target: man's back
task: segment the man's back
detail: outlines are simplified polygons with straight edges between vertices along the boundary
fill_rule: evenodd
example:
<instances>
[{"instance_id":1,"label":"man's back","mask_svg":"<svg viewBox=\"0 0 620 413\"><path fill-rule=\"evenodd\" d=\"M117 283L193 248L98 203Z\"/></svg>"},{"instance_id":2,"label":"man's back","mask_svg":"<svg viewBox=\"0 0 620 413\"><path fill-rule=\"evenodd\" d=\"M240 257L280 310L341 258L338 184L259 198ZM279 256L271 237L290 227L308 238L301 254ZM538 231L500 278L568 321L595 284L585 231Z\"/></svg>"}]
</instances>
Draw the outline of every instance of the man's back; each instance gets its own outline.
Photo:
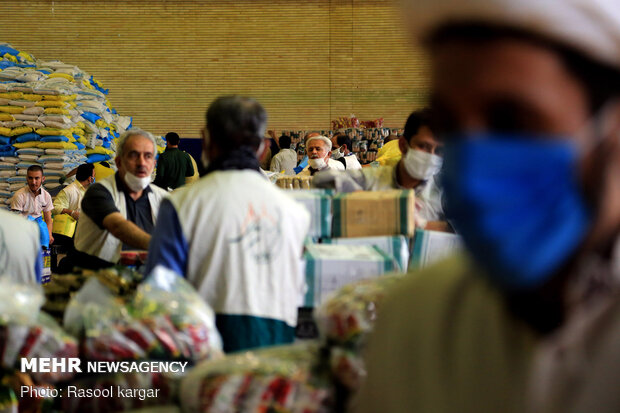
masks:
<instances>
[{"instance_id":1,"label":"man's back","mask_svg":"<svg viewBox=\"0 0 620 413\"><path fill-rule=\"evenodd\" d=\"M218 314L218 327L224 338L225 349L229 351L268 343L273 337L260 337L285 326L291 335L296 322L296 310L302 298L304 279L299 267L303 242L309 226L309 216L306 210L255 171L249 170L212 172L188 188L183 188L173 194L170 199L177 217L159 218L169 222L178 219L182 234L175 234L176 230L165 230L167 239L177 238L175 245L185 246L177 255L180 259L175 263L166 258L149 257L149 269L160 263L185 274L188 279ZM162 241L156 233L151 251ZM239 325L239 332L228 331L235 325ZM161 247L162 251L171 248Z\"/></svg>"},{"instance_id":2,"label":"man's back","mask_svg":"<svg viewBox=\"0 0 620 413\"><path fill-rule=\"evenodd\" d=\"M295 175L294 169L297 164L297 156L296 152L290 149L282 149L272 158L270 170L273 172L280 172L284 171L285 175Z\"/></svg>"},{"instance_id":3,"label":"man's back","mask_svg":"<svg viewBox=\"0 0 620 413\"><path fill-rule=\"evenodd\" d=\"M39 229L35 224L15 214L0 209L0 276L22 283L31 283L40 282L41 272L41 248L39 238Z\"/></svg>"},{"instance_id":4,"label":"man's back","mask_svg":"<svg viewBox=\"0 0 620 413\"><path fill-rule=\"evenodd\" d=\"M464 257L458 256L416 274L412 274L390 294L381 308L376 328L371 338L367 355L368 378L356 403L355 413L384 411L396 413L415 412L445 413L454 412L522 412L524 408L526 381L535 342L533 331L512 316L499 292L487 283ZM396 335L402 339L393 340Z\"/></svg>"},{"instance_id":5,"label":"man's back","mask_svg":"<svg viewBox=\"0 0 620 413\"><path fill-rule=\"evenodd\" d=\"M164 189L175 189L185 184L185 177L191 177L195 172L188 154L176 148L167 148L158 158L156 176L154 184Z\"/></svg>"}]
</instances>

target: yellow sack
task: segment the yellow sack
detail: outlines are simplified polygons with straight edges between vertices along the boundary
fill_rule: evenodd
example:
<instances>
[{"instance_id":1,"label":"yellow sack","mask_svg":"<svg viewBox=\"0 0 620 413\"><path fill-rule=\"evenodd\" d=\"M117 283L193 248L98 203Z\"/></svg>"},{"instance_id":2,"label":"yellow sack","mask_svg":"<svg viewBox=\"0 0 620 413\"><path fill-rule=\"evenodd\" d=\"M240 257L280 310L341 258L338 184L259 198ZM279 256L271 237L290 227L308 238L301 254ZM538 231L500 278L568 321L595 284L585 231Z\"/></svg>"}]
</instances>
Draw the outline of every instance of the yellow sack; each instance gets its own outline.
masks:
<instances>
[{"instance_id":1,"label":"yellow sack","mask_svg":"<svg viewBox=\"0 0 620 413\"><path fill-rule=\"evenodd\" d=\"M95 176L98 181L102 180L112 175L115 173L113 169L109 167L106 167L101 164L101 162L98 162L93 164L95 168ZM107 162L111 162L113 161L109 161Z\"/></svg>"},{"instance_id":2,"label":"yellow sack","mask_svg":"<svg viewBox=\"0 0 620 413\"><path fill-rule=\"evenodd\" d=\"M23 99L31 101L39 101L43 99L43 95L35 94L29 94L25 93L24 95L23 93Z\"/></svg>"},{"instance_id":3,"label":"yellow sack","mask_svg":"<svg viewBox=\"0 0 620 413\"><path fill-rule=\"evenodd\" d=\"M16 136L28 133L33 132L34 129L31 127L24 126L16 128L15 128L11 130L11 135L9 136Z\"/></svg>"},{"instance_id":4,"label":"yellow sack","mask_svg":"<svg viewBox=\"0 0 620 413\"><path fill-rule=\"evenodd\" d=\"M13 146L18 149L31 148L37 147L40 143L39 141L27 141L29 142L18 143L14 143Z\"/></svg>"},{"instance_id":5,"label":"yellow sack","mask_svg":"<svg viewBox=\"0 0 620 413\"><path fill-rule=\"evenodd\" d=\"M59 95L61 100L66 101L72 101L76 100L77 96L76 94L71 94L73 95Z\"/></svg>"},{"instance_id":6,"label":"yellow sack","mask_svg":"<svg viewBox=\"0 0 620 413\"><path fill-rule=\"evenodd\" d=\"M3 56L4 59L7 60L8 60L14 63L18 63L18 61L16 57L8 53L5 53Z\"/></svg>"},{"instance_id":7,"label":"yellow sack","mask_svg":"<svg viewBox=\"0 0 620 413\"><path fill-rule=\"evenodd\" d=\"M104 128L108 126L108 124L102 119L98 119L95 123L96 126L100 128Z\"/></svg>"},{"instance_id":8,"label":"yellow sack","mask_svg":"<svg viewBox=\"0 0 620 413\"><path fill-rule=\"evenodd\" d=\"M98 146L96 147L91 149L87 149L86 151L87 155L96 154L110 155L112 156L115 154L112 150L104 148L102 146Z\"/></svg>"},{"instance_id":9,"label":"yellow sack","mask_svg":"<svg viewBox=\"0 0 620 413\"><path fill-rule=\"evenodd\" d=\"M0 121L14 121L15 119L12 115L4 113L0 113Z\"/></svg>"},{"instance_id":10,"label":"yellow sack","mask_svg":"<svg viewBox=\"0 0 620 413\"><path fill-rule=\"evenodd\" d=\"M76 127L80 129L84 130L86 127L84 123L85 122L80 121L76 123Z\"/></svg>"},{"instance_id":11,"label":"yellow sack","mask_svg":"<svg viewBox=\"0 0 620 413\"><path fill-rule=\"evenodd\" d=\"M65 108L66 104L66 103L60 100L44 100L40 101L37 101L34 106L38 106L46 108L52 107Z\"/></svg>"},{"instance_id":12,"label":"yellow sack","mask_svg":"<svg viewBox=\"0 0 620 413\"><path fill-rule=\"evenodd\" d=\"M4 92L0 93L0 98L2 98L12 100L18 100L22 98L23 97L23 93L21 92Z\"/></svg>"},{"instance_id":13,"label":"yellow sack","mask_svg":"<svg viewBox=\"0 0 620 413\"><path fill-rule=\"evenodd\" d=\"M23 107L17 106L4 105L0 106L0 112L2 112L12 114L18 114L23 112L25 108Z\"/></svg>"},{"instance_id":14,"label":"yellow sack","mask_svg":"<svg viewBox=\"0 0 620 413\"><path fill-rule=\"evenodd\" d=\"M7 136L11 136L11 132L12 130L11 128L1 127L0 128L0 135Z\"/></svg>"},{"instance_id":15,"label":"yellow sack","mask_svg":"<svg viewBox=\"0 0 620 413\"><path fill-rule=\"evenodd\" d=\"M72 82L74 82L74 77L68 74L62 73L53 73L49 75L48 78L63 78L68 80Z\"/></svg>"},{"instance_id":16,"label":"yellow sack","mask_svg":"<svg viewBox=\"0 0 620 413\"><path fill-rule=\"evenodd\" d=\"M88 142L86 138L82 137L81 136L78 140L77 138L77 142L82 143L80 144L86 145Z\"/></svg>"},{"instance_id":17,"label":"yellow sack","mask_svg":"<svg viewBox=\"0 0 620 413\"><path fill-rule=\"evenodd\" d=\"M400 160L402 156L399 146L399 139L394 139L396 140L391 141L386 144L378 151L376 161L382 166L393 166L397 164Z\"/></svg>"},{"instance_id":18,"label":"yellow sack","mask_svg":"<svg viewBox=\"0 0 620 413\"><path fill-rule=\"evenodd\" d=\"M80 136L84 136L85 135L85 131L83 129L76 127L74 127L70 129L72 133L76 134Z\"/></svg>"},{"instance_id":19,"label":"yellow sack","mask_svg":"<svg viewBox=\"0 0 620 413\"><path fill-rule=\"evenodd\" d=\"M52 114L69 115L70 113L67 109L63 109L54 107L49 107L44 109L44 114Z\"/></svg>"},{"instance_id":20,"label":"yellow sack","mask_svg":"<svg viewBox=\"0 0 620 413\"><path fill-rule=\"evenodd\" d=\"M34 142L39 144L35 146L39 147L37 148L48 149L67 149L76 150L78 149L76 145L72 143L68 142L47 142L43 143L39 142Z\"/></svg>"},{"instance_id":21,"label":"yellow sack","mask_svg":"<svg viewBox=\"0 0 620 413\"><path fill-rule=\"evenodd\" d=\"M21 51L18 54L18 56L25 60L29 62L33 62L35 61L33 57L29 53Z\"/></svg>"},{"instance_id":22,"label":"yellow sack","mask_svg":"<svg viewBox=\"0 0 620 413\"><path fill-rule=\"evenodd\" d=\"M46 128L37 128L36 133L42 136L67 136L65 137L70 138L72 137L72 133L70 129L66 129L52 128L44 127Z\"/></svg>"},{"instance_id":23,"label":"yellow sack","mask_svg":"<svg viewBox=\"0 0 620 413\"><path fill-rule=\"evenodd\" d=\"M77 221L67 214L60 214L54 216L53 221L53 225L52 232L54 233L63 235L69 237L73 237L77 225Z\"/></svg>"}]
</instances>

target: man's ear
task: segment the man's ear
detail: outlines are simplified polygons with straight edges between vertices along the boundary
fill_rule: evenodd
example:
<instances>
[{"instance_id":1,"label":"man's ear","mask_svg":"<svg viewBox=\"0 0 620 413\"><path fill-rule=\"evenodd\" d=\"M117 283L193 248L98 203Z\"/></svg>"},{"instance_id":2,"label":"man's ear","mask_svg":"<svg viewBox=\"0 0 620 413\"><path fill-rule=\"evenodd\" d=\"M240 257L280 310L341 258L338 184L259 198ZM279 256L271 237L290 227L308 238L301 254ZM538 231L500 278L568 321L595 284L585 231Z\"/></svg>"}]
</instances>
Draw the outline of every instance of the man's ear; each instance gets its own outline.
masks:
<instances>
[{"instance_id":1,"label":"man's ear","mask_svg":"<svg viewBox=\"0 0 620 413\"><path fill-rule=\"evenodd\" d=\"M347 145L345 144L340 146L340 152L343 154L347 152L348 150Z\"/></svg>"},{"instance_id":2,"label":"man's ear","mask_svg":"<svg viewBox=\"0 0 620 413\"><path fill-rule=\"evenodd\" d=\"M119 156L116 156L114 160L115 164L118 167L116 168L120 168L121 161Z\"/></svg>"},{"instance_id":3,"label":"man's ear","mask_svg":"<svg viewBox=\"0 0 620 413\"><path fill-rule=\"evenodd\" d=\"M44 183L45 181L45 175L42 175L41 182Z\"/></svg>"},{"instance_id":4,"label":"man's ear","mask_svg":"<svg viewBox=\"0 0 620 413\"><path fill-rule=\"evenodd\" d=\"M400 137L399 140L399 148L402 154L404 155L407 151L409 148L409 144L404 137Z\"/></svg>"}]
</instances>

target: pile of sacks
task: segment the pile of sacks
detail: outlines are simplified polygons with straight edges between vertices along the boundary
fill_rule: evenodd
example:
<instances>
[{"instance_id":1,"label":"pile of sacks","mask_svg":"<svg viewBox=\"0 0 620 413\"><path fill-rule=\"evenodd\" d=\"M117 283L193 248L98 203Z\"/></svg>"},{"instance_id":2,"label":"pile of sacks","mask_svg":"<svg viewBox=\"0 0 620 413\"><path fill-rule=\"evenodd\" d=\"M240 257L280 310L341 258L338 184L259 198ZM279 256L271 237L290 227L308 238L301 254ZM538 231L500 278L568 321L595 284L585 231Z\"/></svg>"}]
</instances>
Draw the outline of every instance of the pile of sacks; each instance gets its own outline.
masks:
<instances>
[{"instance_id":1,"label":"pile of sacks","mask_svg":"<svg viewBox=\"0 0 620 413\"><path fill-rule=\"evenodd\" d=\"M92 76L75 66L58 61L40 61L27 53L19 51L6 44L0 44L0 126L0 207L9 205L13 193L25 185L27 168L32 165L42 165L46 178L45 187L50 190L60 185L61 178L80 164L86 162L97 162L112 159L116 151L115 139L131 126L131 117L118 115L106 97L108 93Z\"/></svg>"}]
</instances>

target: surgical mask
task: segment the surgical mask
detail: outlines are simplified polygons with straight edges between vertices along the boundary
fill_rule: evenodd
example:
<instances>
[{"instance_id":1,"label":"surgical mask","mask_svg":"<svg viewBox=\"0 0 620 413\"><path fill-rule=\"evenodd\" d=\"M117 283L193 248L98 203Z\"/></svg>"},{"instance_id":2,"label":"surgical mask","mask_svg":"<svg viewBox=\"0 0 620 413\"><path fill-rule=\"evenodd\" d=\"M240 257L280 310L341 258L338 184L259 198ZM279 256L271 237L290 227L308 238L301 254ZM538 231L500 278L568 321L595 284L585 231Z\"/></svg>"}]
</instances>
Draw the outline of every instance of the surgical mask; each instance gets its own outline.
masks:
<instances>
[{"instance_id":1,"label":"surgical mask","mask_svg":"<svg viewBox=\"0 0 620 413\"><path fill-rule=\"evenodd\" d=\"M124 178L125 183L126 183L130 190L135 191L133 192L138 192L146 188L150 184L151 180L150 176L143 177L141 178L136 176L129 172L126 172Z\"/></svg>"},{"instance_id":2,"label":"surgical mask","mask_svg":"<svg viewBox=\"0 0 620 413\"><path fill-rule=\"evenodd\" d=\"M438 173L442 167L443 159L439 156L422 151L411 148L409 148L404 156L404 167L409 176L415 179L423 180L427 180Z\"/></svg>"},{"instance_id":3,"label":"surgical mask","mask_svg":"<svg viewBox=\"0 0 620 413\"><path fill-rule=\"evenodd\" d=\"M341 148L339 148L332 151L331 158L336 160L343 157L344 156L340 149Z\"/></svg>"},{"instance_id":4,"label":"surgical mask","mask_svg":"<svg viewBox=\"0 0 620 413\"><path fill-rule=\"evenodd\" d=\"M592 214L583 197L578 176L580 153L577 146L571 141L554 138L545 139L538 136L495 134L466 135L449 142L445 145L444 169L442 174L446 214L473 256L485 268L490 280L503 289L516 291L535 288L545 283L569 258L584 238L591 222Z\"/></svg>"},{"instance_id":5,"label":"surgical mask","mask_svg":"<svg viewBox=\"0 0 620 413\"><path fill-rule=\"evenodd\" d=\"M323 158L320 158L316 159L309 159L308 162L309 166L314 169L319 170L324 169L327 165L324 159Z\"/></svg>"}]
</instances>

